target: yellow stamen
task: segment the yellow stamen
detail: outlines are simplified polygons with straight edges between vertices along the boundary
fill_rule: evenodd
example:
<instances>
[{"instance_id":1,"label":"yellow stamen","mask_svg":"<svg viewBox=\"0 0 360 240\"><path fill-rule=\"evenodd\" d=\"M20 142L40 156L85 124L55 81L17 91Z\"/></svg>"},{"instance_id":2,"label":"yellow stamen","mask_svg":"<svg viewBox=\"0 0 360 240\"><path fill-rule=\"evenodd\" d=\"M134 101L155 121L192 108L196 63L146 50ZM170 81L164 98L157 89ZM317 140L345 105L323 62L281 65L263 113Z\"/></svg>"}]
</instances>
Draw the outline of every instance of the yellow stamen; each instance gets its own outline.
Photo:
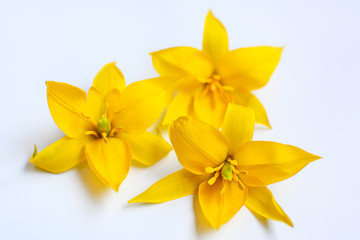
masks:
<instances>
[{"instance_id":1,"label":"yellow stamen","mask_svg":"<svg viewBox=\"0 0 360 240\"><path fill-rule=\"evenodd\" d=\"M222 78L217 74L213 74L212 77L214 80L219 80Z\"/></svg>"},{"instance_id":2,"label":"yellow stamen","mask_svg":"<svg viewBox=\"0 0 360 240\"><path fill-rule=\"evenodd\" d=\"M85 135L93 135L97 137L99 137L98 133L95 131L87 131L86 130Z\"/></svg>"},{"instance_id":3,"label":"yellow stamen","mask_svg":"<svg viewBox=\"0 0 360 240\"><path fill-rule=\"evenodd\" d=\"M223 161L220 165L214 168L210 167L206 167L205 170L206 173L212 173L218 171L223 167L224 163Z\"/></svg>"},{"instance_id":4,"label":"yellow stamen","mask_svg":"<svg viewBox=\"0 0 360 240\"><path fill-rule=\"evenodd\" d=\"M234 88L230 86L223 85L222 88L225 92L226 91L233 92L234 90Z\"/></svg>"},{"instance_id":5,"label":"yellow stamen","mask_svg":"<svg viewBox=\"0 0 360 240\"><path fill-rule=\"evenodd\" d=\"M211 185L213 185L216 181L219 176L220 176L220 172L219 171L215 173L213 177L208 180L208 184Z\"/></svg>"},{"instance_id":6,"label":"yellow stamen","mask_svg":"<svg viewBox=\"0 0 360 240\"><path fill-rule=\"evenodd\" d=\"M209 185L213 185L215 183L216 179L217 178L213 177L209 179L208 182Z\"/></svg>"},{"instance_id":7,"label":"yellow stamen","mask_svg":"<svg viewBox=\"0 0 360 240\"><path fill-rule=\"evenodd\" d=\"M235 174L234 173L233 177L235 181L239 181L239 177Z\"/></svg>"},{"instance_id":8,"label":"yellow stamen","mask_svg":"<svg viewBox=\"0 0 360 240\"><path fill-rule=\"evenodd\" d=\"M231 170L232 168L233 173L238 174L239 174L239 171L233 166L235 165L231 165Z\"/></svg>"},{"instance_id":9,"label":"yellow stamen","mask_svg":"<svg viewBox=\"0 0 360 240\"><path fill-rule=\"evenodd\" d=\"M206 173L211 173L215 172L214 168L210 167L206 167L205 170Z\"/></svg>"},{"instance_id":10,"label":"yellow stamen","mask_svg":"<svg viewBox=\"0 0 360 240\"><path fill-rule=\"evenodd\" d=\"M109 137L111 137L115 135L115 134L119 132L124 128L122 127L116 127L118 128L113 128L110 132Z\"/></svg>"},{"instance_id":11,"label":"yellow stamen","mask_svg":"<svg viewBox=\"0 0 360 240\"><path fill-rule=\"evenodd\" d=\"M235 160L233 160L229 158L227 158L227 161L231 163L233 165L237 166L238 164L239 163Z\"/></svg>"},{"instance_id":12,"label":"yellow stamen","mask_svg":"<svg viewBox=\"0 0 360 240\"><path fill-rule=\"evenodd\" d=\"M101 135L105 142L106 144L108 142L107 135L107 133L106 132L102 132Z\"/></svg>"}]
</instances>

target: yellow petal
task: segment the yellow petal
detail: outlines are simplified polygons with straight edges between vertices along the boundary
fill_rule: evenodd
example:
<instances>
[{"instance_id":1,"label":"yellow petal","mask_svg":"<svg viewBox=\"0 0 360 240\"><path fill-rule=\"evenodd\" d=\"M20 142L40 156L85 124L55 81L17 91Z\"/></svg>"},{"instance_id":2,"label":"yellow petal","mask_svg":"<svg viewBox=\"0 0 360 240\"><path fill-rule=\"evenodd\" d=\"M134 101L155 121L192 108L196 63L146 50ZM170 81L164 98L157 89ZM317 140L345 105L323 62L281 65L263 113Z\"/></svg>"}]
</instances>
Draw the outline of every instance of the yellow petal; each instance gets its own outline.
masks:
<instances>
[{"instance_id":1,"label":"yellow petal","mask_svg":"<svg viewBox=\"0 0 360 240\"><path fill-rule=\"evenodd\" d=\"M188 75L194 77L206 78L210 76L213 72L213 67L210 59L208 55L201 51L195 48L189 47L175 47L151 53L154 68L156 69L160 76Z\"/></svg>"},{"instance_id":2,"label":"yellow petal","mask_svg":"<svg viewBox=\"0 0 360 240\"><path fill-rule=\"evenodd\" d=\"M247 142L240 146L234 157L238 162L238 168L244 170L248 171L249 175L253 175L267 185L284 180L294 175L307 165L307 164L320 158L320 157L309 153L299 148L289 145L274 142L260 141L254 141L250 142Z\"/></svg>"},{"instance_id":3,"label":"yellow petal","mask_svg":"<svg viewBox=\"0 0 360 240\"><path fill-rule=\"evenodd\" d=\"M256 177L252 175L240 174L242 175L239 175L240 178L243 183L247 186L255 187L262 186L266 186L261 180Z\"/></svg>"},{"instance_id":4,"label":"yellow petal","mask_svg":"<svg viewBox=\"0 0 360 240\"><path fill-rule=\"evenodd\" d=\"M68 84L59 82L47 81L47 96L49 108L52 116L54 120L57 125L67 136L72 138L77 137L84 134L85 131L92 130L95 126L88 120L81 114L86 112L86 93L82 90L78 88Z\"/></svg>"},{"instance_id":5,"label":"yellow petal","mask_svg":"<svg viewBox=\"0 0 360 240\"><path fill-rule=\"evenodd\" d=\"M129 203L144 202L154 203L158 203L172 200L193 194L197 191L200 183L210 176L206 175L196 175L190 172L185 169L182 169L165 177L154 184L144 192L130 200Z\"/></svg>"},{"instance_id":6,"label":"yellow petal","mask_svg":"<svg viewBox=\"0 0 360 240\"><path fill-rule=\"evenodd\" d=\"M98 122L99 119L102 114L104 113L105 103L103 96L102 97L100 93L96 88L92 87L91 87L88 94L87 107L87 112L89 116L90 117L96 122Z\"/></svg>"},{"instance_id":7,"label":"yellow petal","mask_svg":"<svg viewBox=\"0 0 360 240\"><path fill-rule=\"evenodd\" d=\"M130 148L128 143L126 143L119 139L115 138L109 138L107 143L102 139L97 139L85 145L86 158L88 162L91 169L102 182L116 191L118 191L119 187L122 182L126 177L129 171L132 157Z\"/></svg>"},{"instance_id":8,"label":"yellow petal","mask_svg":"<svg viewBox=\"0 0 360 240\"><path fill-rule=\"evenodd\" d=\"M218 72L222 79L223 84L231 86L237 89L244 89L252 90L260 88L266 85L275 69L280 59L281 53L283 48L275 47L269 47L265 46L263 47L259 47L241 48L231 51L224 55L219 65Z\"/></svg>"},{"instance_id":9,"label":"yellow petal","mask_svg":"<svg viewBox=\"0 0 360 240\"><path fill-rule=\"evenodd\" d=\"M229 154L233 156L238 148L245 142L252 140L255 122L255 116L253 111L249 108L244 107L237 105L229 103L225 116L224 122L221 130L228 139L230 143Z\"/></svg>"},{"instance_id":10,"label":"yellow petal","mask_svg":"<svg viewBox=\"0 0 360 240\"><path fill-rule=\"evenodd\" d=\"M122 95L118 89L113 89L106 95L105 100L105 102L107 106L107 113L109 121L114 117L115 117L116 113L120 111L122 107L121 104L121 97Z\"/></svg>"},{"instance_id":11,"label":"yellow petal","mask_svg":"<svg viewBox=\"0 0 360 240\"><path fill-rule=\"evenodd\" d=\"M92 140L93 138L89 136L85 136L77 138L70 138L65 136L59 140L50 145L39 153L32 156L30 160L33 164L40 168L53 173L60 173L68 170L76 166L80 163L85 160L84 145Z\"/></svg>"},{"instance_id":12,"label":"yellow petal","mask_svg":"<svg viewBox=\"0 0 360 240\"><path fill-rule=\"evenodd\" d=\"M193 108L193 95L185 92L179 92L173 99L166 110L166 112L164 118L162 122L162 125L167 125L172 121L177 119L178 117L183 116L188 116L194 111Z\"/></svg>"},{"instance_id":13,"label":"yellow petal","mask_svg":"<svg viewBox=\"0 0 360 240\"><path fill-rule=\"evenodd\" d=\"M125 86L125 82L124 77L122 73L119 68L116 67L116 63L114 62L106 65L102 68L96 76L93 82L92 86L96 88L100 93L104 98L110 90L114 89L118 89L121 93Z\"/></svg>"},{"instance_id":14,"label":"yellow petal","mask_svg":"<svg viewBox=\"0 0 360 240\"><path fill-rule=\"evenodd\" d=\"M207 181L205 181L200 184L198 197L200 205L205 217L213 228L217 229L223 224L229 221L240 209L243 205L245 201L247 194L247 189L241 190L237 182L233 181L223 181L219 178L213 185L209 185Z\"/></svg>"},{"instance_id":15,"label":"yellow petal","mask_svg":"<svg viewBox=\"0 0 360 240\"><path fill-rule=\"evenodd\" d=\"M120 99L121 107L120 112L112 120L112 127L122 127L124 132L137 133L143 132L156 122L171 100L175 92L174 85L176 77L160 77L136 82L129 85L122 94Z\"/></svg>"},{"instance_id":16,"label":"yellow petal","mask_svg":"<svg viewBox=\"0 0 360 240\"><path fill-rule=\"evenodd\" d=\"M220 61L220 59L224 54L228 52L229 49L228 44L228 36L225 28L221 22L216 18L214 16L210 10L205 21L205 26L203 38L203 50L207 52L212 58L214 65L217 66Z\"/></svg>"},{"instance_id":17,"label":"yellow petal","mask_svg":"<svg viewBox=\"0 0 360 240\"><path fill-rule=\"evenodd\" d=\"M169 137L179 160L183 167L195 174L205 174L205 167L215 167L217 166L226 159L228 148L228 142L224 135L216 129L208 124L188 117L181 117L174 121L170 124L169 133Z\"/></svg>"},{"instance_id":18,"label":"yellow petal","mask_svg":"<svg viewBox=\"0 0 360 240\"><path fill-rule=\"evenodd\" d=\"M250 108L254 111L255 115L255 121L256 123L264 125L270 128L271 128L265 109L261 103L255 95L248 91L234 91L230 94L232 95L233 103L244 106Z\"/></svg>"},{"instance_id":19,"label":"yellow petal","mask_svg":"<svg viewBox=\"0 0 360 240\"><path fill-rule=\"evenodd\" d=\"M221 124L222 124L228 103L228 100L221 95L216 91L209 91L203 90L205 91L199 91L194 100L194 109L196 118L200 120L208 123L217 128L220 128Z\"/></svg>"},{"instance_id":20,"label":"yellow petal","mask_svg":"<svg viewBox=\"0 0 360 240\"><path fill-rule=\"evenodd\" d=\"M281 221L290 226L293 227L293 223L276 201L273 196L271 192L268 188L264 186L265 187L248 187L248 195L246 201L244 205L252 211L266 218L278 221Z\"/></svg>"},{"instance_id":21,"label":"yellow petal","mask_svg":"<svg viewBox=\"0 0 360 240\"><path fill-rule=\"evenodd\" d=\"M131 148L132 156L133 159L147 166L152 165L169 153L172 149L171 145L162 138L149 132L145 131L145 132L139 134L117 133L117 137L129 143Z\"/></svg>"}]
</instances>

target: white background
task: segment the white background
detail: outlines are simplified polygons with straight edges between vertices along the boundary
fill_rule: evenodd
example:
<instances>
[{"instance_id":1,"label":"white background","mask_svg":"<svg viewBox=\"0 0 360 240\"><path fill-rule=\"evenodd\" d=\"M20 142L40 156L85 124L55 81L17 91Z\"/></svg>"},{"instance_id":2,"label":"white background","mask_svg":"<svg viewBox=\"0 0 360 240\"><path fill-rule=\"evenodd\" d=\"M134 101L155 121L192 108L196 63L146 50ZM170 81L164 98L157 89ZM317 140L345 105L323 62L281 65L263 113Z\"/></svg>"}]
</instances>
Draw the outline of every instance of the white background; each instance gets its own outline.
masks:
<instances>
[{"instance_id":1,"label":"white background","mask_svg":"<svg viewBox=\"0 0 360 240\"><path fill-rule=\"evenodd\" d=\"M360 208L359 112L360 64L360 1L307 0L299 1L283 0L193 1L61 1L34 1L0 1L0 126L1 131L0 158L0 239L231 239L360 239L358 228ZM188 46L201 47L204 20L209 8L221 20L227 29L231 48L262 45L285 46L281 61L268 85L255 93L266 107L273 130L258 127L254 139L272 140L297 146L324 158L309 165L293 178L270 186L276 199L294 222L295 227L291 228L280 222L270 221L266 228L244 207L235 217L217 231L208 229L194 216L192 196L161 204L129 205L127 201L161 178L180 168L173 152L151 168L132 167L118 194L103 186L85 164L66 173L55 175L34 168L28 161L35 142L41 150L63 135L52 120L47 106L45 80L65 82L88 90L97 71L108 62L116 61L128 83L157 76L152 66L149 52L176 46Z\"/></svg>"}]
</instances>

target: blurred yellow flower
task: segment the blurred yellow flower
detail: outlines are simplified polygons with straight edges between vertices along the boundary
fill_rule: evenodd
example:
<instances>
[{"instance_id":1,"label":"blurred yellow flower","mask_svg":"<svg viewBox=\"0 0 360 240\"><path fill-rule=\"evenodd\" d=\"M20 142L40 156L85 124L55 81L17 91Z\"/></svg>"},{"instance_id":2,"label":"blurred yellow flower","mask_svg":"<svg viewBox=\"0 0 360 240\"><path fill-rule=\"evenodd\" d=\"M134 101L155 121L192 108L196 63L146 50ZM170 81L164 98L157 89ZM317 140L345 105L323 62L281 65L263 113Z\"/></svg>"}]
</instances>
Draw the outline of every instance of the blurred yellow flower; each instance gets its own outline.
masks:
<instances>
[{"instance_id":1,"label":"blurred yellow flower","mask_svg":"<svg viewBox=\"0 0 360 240\"><path fill-rule=\"evenodd\" d=\"M125 88L125 81L121 72L113 62L104 66L102 70L96 76L87 96L86 92L74 86L64 83L47 81L47 95L49 108L54 121L66 136L52 144L38 154L36 147L30 161L38 167L53 173L60 173L68 170L86 160L92 170L102 182L116 191L129 172L131 161L133 159L145 165L151 165L166 155L172 148L165 140L146 131L159 117L175 93L170 89L174 78L157 78L136 82Z\"/></svg>"},{"instance_id":2,"label":"blurred yellow flower","mask_svg":"<svg viewBox=\"0 0 360 240\"><path fill-rule=\"evenodd\" d=\"M184 168L158 181L143 193L132 199L128 203L143 202L157 203L172 200L198 192L198 198L202 212L212 227L217 229L232 218L240 209L244 205L252 211L266 218L284 222L289 225L294 226L291 221L275 200L267 185L284 180L294 175L311 162L320 158L296 147L279 143L263 141L252 141L255 119L254 113L251 109L229 103L221 132L209 124L187 117L180 117L170 125L169 132L171 142L180 162Z\"/></svg>"},{"instance_id":3,"label":"blurred yellow flower","mask_svg":"<svg viewBox=\"0 0 360 240\"><path fill-rule=\"evenodd\" d=\"M220 21L209 12L206 18L202 50L191 47L175 47L151 53L154 69L162 76L172 76L177 75L182 77L177 88L178 93L168 107L164 118L162 124L166 125L180 116L190 116L209 123L216 127L220 127L222 122L229 102L252 108L255 113L257 123L270 127L266 112L262 104L250 91L258 89L267 84L280 59L282 48L265 46L255 47L241 48L229 51L228 42L228 36L226 30Z\"/></svg>"}]
</instances>

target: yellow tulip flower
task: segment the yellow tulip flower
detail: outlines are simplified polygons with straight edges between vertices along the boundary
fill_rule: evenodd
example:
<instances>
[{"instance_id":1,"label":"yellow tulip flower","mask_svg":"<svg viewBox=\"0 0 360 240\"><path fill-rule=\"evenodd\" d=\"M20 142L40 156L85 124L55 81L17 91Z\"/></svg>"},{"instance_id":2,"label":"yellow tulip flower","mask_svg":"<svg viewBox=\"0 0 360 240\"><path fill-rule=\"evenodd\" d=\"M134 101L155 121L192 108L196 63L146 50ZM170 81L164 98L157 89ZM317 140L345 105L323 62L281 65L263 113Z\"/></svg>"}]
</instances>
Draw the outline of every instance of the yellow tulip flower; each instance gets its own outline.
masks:
<instances>
[{"instance_id":1,"label":"yellow tulip flower","mask_svg":"<svg viewBox=\"0 0 360 240\"><path fill-rule=\"evenodd\" d=\"M232 218L243 205L252 211L266 218L281 221L293 227L291 221L275 200L267 185L284 180L294 175L311 162L320 158L296 147L279 143L263 141L252 141L255 119L254 113L251 109L229 103L221 132L207 123L187 117L180 117L170 125L169 134L171 142L180 162L184 168L158 181L143 193L130 200L129 203L142 202L149 202L154 203L163 202L198 193L198 198L202 212L212 227L217 229Z\"/></svg>"},{"instance_id":2,"label":"yellow tulip flower","mask_svg":"<svg viewBox=\"0 0 360 240\"><path fill-rule=\"evenodd\" d=\"M86 160L92 170L102 182L116 191L129 172L131 161L133 159L147 166L151 165L166 155L173 147L160 137L146 131L159 117L173 96L172 86L173 78L155 78L133 83L126 87L124 78L121 72L113 62L104 66L102 70L97 74L87 96L86 92L74 86L64 83L50 81L46 82L48 103L51 114L58 127L64 132L66 136L52 144L38 154L36 148L30 161L38 167L53 173L61 173L74 167Z\"/></svg>"},{"instance_id":3,"label":"yellow tulip flower","mask_svg":"<svg viewBox=\"0 0 360 240\"><path fill-rule=\"evenodd\" d=\"M241 48L229 51L228 42L228 36L226 30L220 21L209 12L206 18L203 39L202 51L192 47L175 47L151 53L154 69L162 76L170 76L177 75L182 77L177 88L178 93L168 107L164 118L161 124L166 125L180 116L190 116L209 123L218 128L221 126L227 107L228 103L233 103L254 109L257 123L270 127L266 112L262 104L250 91L258 89L267 84L280 59L282 48L265 46Z\"/></svg>"}]
</instances>

